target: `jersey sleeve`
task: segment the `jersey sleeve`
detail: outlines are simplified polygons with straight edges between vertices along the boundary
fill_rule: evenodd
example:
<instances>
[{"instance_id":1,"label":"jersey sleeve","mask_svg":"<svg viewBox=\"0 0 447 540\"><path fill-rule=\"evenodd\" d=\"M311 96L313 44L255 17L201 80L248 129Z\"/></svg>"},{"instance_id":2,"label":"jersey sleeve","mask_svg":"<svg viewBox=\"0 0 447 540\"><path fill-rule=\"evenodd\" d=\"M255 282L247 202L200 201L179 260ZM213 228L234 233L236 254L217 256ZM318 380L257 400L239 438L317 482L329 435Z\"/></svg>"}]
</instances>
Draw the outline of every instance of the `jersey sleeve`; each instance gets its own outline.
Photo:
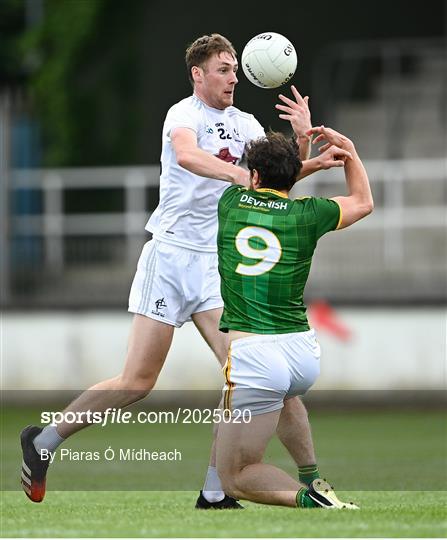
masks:
<instances>
[{"instance_id":1,"label":"jersey sleeve","mask_svg":"<svg viewBox=\"0 0 447 540\"><path fill-rule=\"evenodd\" d=\"M168 112L165 121L164 129L167 136L171 137L173 129L182 127L192 129L197 135L199 132L201 121L201 115L199 110L182 103L179 103L172 107Z\"/></svg>"},{"instance_id":2,"label":"jersey sleeve","mask_svg":"<svg viewBox=\"0 0 447 540\"><path fill-rule=\"evenodd\" d=\"M265 137L265 131L264 129L257 119L252 115L250 115L250 120L248 124L247 131L247 142L254 140L261 137Z\"/></svg>"},{"instance_id":3,"label":"jersey sleeve","mask_svg":"<svg viewBox=\"0 0 447 540\"><path fill-rule=\"evenodd\" d=\"M337 202L331 199L323 198L313 198L314 205L317 218L317 239L330 231L337 229L339 226L342 218L341 209Z\"/></svg>"}]
</instances>

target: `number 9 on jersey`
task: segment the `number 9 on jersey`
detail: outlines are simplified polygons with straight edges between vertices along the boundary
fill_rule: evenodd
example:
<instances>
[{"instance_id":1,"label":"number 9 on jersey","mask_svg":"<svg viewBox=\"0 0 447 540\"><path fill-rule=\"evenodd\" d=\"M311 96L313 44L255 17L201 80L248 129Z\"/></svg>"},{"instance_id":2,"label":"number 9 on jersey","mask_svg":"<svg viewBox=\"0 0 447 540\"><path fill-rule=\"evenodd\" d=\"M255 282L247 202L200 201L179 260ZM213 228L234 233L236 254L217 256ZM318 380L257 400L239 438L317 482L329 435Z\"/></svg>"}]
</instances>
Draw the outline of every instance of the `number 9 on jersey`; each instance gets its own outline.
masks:
<instances>
[{"instance_id":1,"label":"number 9 on jersey","mask_svg":"<svg viewBox=\"0 0 447 540\"><path fill-rule=\"evenodd\" d=\"M240 230L235 239L236 248L240 254L247 258L257 260L256 264L248 265L239 263L236 269L236 273L248 276L258 276L270 271L277 263L281 259L282 250L280 242L276 235L265 228L253 226L249 226ZM249 240L255 238L259 238L264 241L265 247L261 249L257 249L250 246Z\"/></svg>"}]
</instances>

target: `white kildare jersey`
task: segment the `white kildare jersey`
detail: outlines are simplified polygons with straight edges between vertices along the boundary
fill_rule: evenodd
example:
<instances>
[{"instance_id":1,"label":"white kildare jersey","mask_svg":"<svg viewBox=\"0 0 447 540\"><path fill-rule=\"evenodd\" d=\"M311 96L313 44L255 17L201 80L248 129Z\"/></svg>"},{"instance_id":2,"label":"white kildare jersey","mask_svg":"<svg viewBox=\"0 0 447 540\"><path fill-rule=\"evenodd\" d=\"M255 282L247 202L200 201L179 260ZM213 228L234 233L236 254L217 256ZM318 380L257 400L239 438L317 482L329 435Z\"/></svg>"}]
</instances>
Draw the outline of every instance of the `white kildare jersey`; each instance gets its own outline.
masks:
<instances>
[{"instance_id":1,"label":"white kildare jersey","mask_svg":"<svg viewBox=\"0 0 447 540\"><path fill-rule=\"evenodd\" d=\"M225 161L237 165L241 161L247 142L265 135L264 129L253 115L245 113L234 107L230 107L220 110L209 107L194 95L177 103L168 111L163 128L162 143L160 189L160 199L159 204L146 225L146 229L153 233L154 238L168 243L200 251L211 252L217 251L216 241L217 233L217 205L223 191L230 186L228 182L202 177L192 173L178 165L170 134L176 128L189 128L196 133L199 148Z\"/></svg>"}]
</instances>

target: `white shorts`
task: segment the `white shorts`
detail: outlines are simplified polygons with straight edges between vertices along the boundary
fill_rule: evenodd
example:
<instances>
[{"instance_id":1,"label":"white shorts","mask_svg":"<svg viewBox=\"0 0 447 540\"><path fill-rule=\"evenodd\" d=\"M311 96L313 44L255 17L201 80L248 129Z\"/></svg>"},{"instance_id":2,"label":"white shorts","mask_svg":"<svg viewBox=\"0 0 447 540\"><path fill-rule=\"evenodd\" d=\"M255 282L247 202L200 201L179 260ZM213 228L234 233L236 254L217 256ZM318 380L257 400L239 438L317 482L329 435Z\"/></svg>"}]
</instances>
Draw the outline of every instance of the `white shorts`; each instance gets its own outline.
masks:
<instances>
[{"instance_id":1,"label":"white shorts","mask_svg":"<svg viewBox=\"0 0 447 540\"><path fill-rule=\"evenodd\" d=\"M232 341L229 351L227 363L223 369L226 381L223 391L224 408L232 411L239 410L238 415L248 408L252 415L268 413L282 408L284 400L295 396L304 394L314 383L320 373L320 347L315 337L315 331L312 329L306 332L256 336L239 339Z\"/></svg>"},{"instance_id":2,"label":"white shorts","mask_svg":"<svg viewBox=\"0 0 447 540\"><path fill-rule=\"evenodd\" d=\"M218 271L217 253L199 252L152 239L144 245L138 264L137 269L131 288L129 299L129 312L141 314L180 328L186 321L190 320L192 314L224 306L220 293L220 277Z\"/></svg>"}]
</instances>

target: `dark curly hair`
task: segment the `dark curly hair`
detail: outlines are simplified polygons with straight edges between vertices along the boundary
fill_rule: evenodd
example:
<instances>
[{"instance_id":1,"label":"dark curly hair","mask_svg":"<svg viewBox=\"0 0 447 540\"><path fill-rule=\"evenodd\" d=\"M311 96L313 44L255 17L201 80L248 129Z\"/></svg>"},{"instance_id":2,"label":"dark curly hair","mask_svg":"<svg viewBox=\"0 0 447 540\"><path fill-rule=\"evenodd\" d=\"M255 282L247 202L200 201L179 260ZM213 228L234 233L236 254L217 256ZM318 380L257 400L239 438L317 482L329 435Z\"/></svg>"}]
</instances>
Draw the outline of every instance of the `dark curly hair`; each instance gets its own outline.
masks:
<instances>
[{"instance_id":1,"label":"dark curly hair","mask_svg":"<svg viewBox=\"0 0 447 540\"><path fill-rule=\"evenodd\" d=\"M194 84L191 72L193 66L203 67L204 64L215 54L226 52L231 54L235 59L237 55L233 46L229 40L220 34L214 33L210 35L205 35L198 38L186 48L186 54L185 58L189 79L192 85Z\"/></svg>"},{"instance_id":2,"label":"dark curly hair","mask_svg":"<svg viewBox=\"0 0 447 540\"><path fill-rule=\"evenodd\" d=\"M278 132L270 131L265 136L250 142L246 150L247 164L251 173L254 169L258 172L262 187L280 190L290 190L296 181L302 167L302 163L299 157L299 148L295 138L288 138L283 134Z\"/></svg>"}]
</instances>

